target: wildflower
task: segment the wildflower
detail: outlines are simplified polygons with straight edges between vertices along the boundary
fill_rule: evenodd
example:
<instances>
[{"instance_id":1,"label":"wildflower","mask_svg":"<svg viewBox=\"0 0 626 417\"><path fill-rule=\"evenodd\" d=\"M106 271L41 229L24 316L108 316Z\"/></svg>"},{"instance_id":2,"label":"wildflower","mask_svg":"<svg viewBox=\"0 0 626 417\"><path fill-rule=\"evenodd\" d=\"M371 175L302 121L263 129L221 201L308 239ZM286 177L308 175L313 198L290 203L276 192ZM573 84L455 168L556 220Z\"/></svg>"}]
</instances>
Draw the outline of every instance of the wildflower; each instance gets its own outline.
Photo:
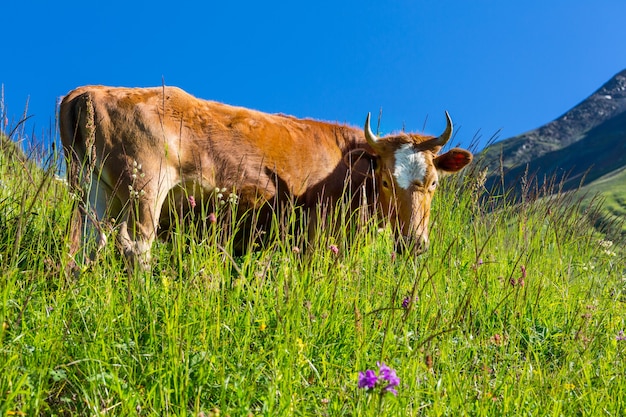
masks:
<instances>
[{"instance_id":1,"label":"wildflower","mask_svg":"<svg viewBox=\"0 0 626 417\"><path fill-rule=\"evenodd\" d=\"M504 339L503 336L498 333L496 333L492 336L491 341L492 343L499 346L503 344L504 343Z\"/></svg>"},{"instance_id":2,"label":"wildflower","mask_svg":"<svg viewBox=\"0 0 626 417\"><path fill-rule=\"evenodd\" d=\"M617 341L626 341L626 335L624 330L620 330L617 335L616 338Z\"/></svg>"},{"instance_id":3,"label":"wildflower","mask_svg":"<svg viewBox=\"0 0 626 417\"><path fill-rule=\"evenodd\" d=\"M133 161L133 166L132 173L131 175L133 179L136 179L138 175L138 173L140 177L143 178L145 174L141 172L142 170L142 165L137 163L137 161Z\"/></svg>"},{"instance_id":4,"label":"wildflower","mask_svg":"<svg viewBox=\"0 0 626 417\"><path fill-rule=\"evenodd\" d=\"M359 376L358 385L359 388L373 389L376 385L378 381L378 378L375 371L369 369L364 372L359 372Z\"/></svg>"},{"instance_id":5,"label":"wildflower","mask_svg":"<svg viewBox=\"0 0 626 417\"><path fill-rule=\"evenodd\" d=\"M217 218L215 214L216 213L210 213L207 218L209 222L214 224L215 223L217 222Z\"/></svg>"},{"instance_id":6,"label":"wildflower","mask_svg":"<svg viewBox=\"0 0 626 417\"><path fill-rule=\"evenodd\" d=\"M392 369L384 363L380 362L376 362L379 368L378 376L375 371L369 369L364 372L359 372L358 383L358 388L373 389L380 385L381 388L381 395L387 392L397 395L396 387L400 384L400 378L396 375L396 371Z\"/></svg>"},{"instance_id":7,"label":"wildflower","mask_svg":"<svg viewBox=\"0 0 626 417\"><path fill-rule=\"evenodd\" d=\"M477 261L476 266L478 266L478 267L483 265L483 263L484 263L482 258L479 258Z\"/></svg>"},{"instance_id":8,"label":"wildflower","mask_svg":"<svg viewBox=\"0 0 626 417\"><path fill-rule=\"evenodd\" d=\"M292 253L297 254L301 253L300 252L300 248L297 246L293 246L292 249Z\"/></svg>"},{"instance_id":9,"label":"wildflower","mask_svg":"<svg viewBox=\"0 0 626 417\"><path fill-rule=\"evenodd\" d=\"M140 197L145 195L145 191L143 189L138 191L139 190L135 190L132 185L129 185L128 187L129 193L129 197L132 199L137 199Z\"/></svg>"},{"instance_id":10,"label":"wildflower","mask_svg":"<svg viewBox=\"0 0 626 417\"><path fill-rule=\"evenodd\" d=\"M520 268L521 272L521 276L518 278L511 277L509 280L509 284L514 287L516 286L523 287L525 286L525 279L527 275L525 266L521 265Z\"/></svg>"},{"instance_id":11,"label":"wildflower","mask_svg":"<svg viewBox=\"0 0 626 417\"><path fill-rule=\"evenodd\" d=\"M328 246L330 247L329 248L333 253L334 255L338 255L339 251L339 249L336 245L332 244Z\"/></svg>"},{"instance_id":12,"label":"wildflower","mask_svg":"<svg viewBox=\"0 0 626 417\"><path fill-rule=\"evenodd\" d=\"M296 342L298 353L298 361L299 365L304 365L308 362L305 355L305 351L306 345L302 339L297 337Z\"/></svg>"},{"instance_id":13,"label":"wildflower","mask_svg":"<svg viewBox=\"0 0 626 417\"><path fill-rule=\"evenodd\" d=\"M378 362L377 364L380 370L379 372L380 378L381 378L387 381L387 385L383 389L384 392L390 392L394 395L397 395L397 391L395 388L400 384L400 378L396 376L396 371L390 368L386 364Z\"/></svg>"},{"instance_id":14,"label":"wildflower","mask_svg":"<svg viewBox=\"0 0 626 417\"><path fill-rule=\"evenodd\" d=\"M409 305L411 300L409 296L405 296L402 302L402 308L406 310L407 309ZM416 295L415 300L416 303L419 299Z\"/></svg>"},{"instance_id":15,"label":"wildflower","mask_svg":"<svg viewBox=\"0 0 626 417\"><path fill-rule=\"evenodd\" d=\"M163 288L166 293L169 291L171 281L167 276L163 276L162 279L162 284Z\"/></svg>"},{"instance_id":16,"label":"wildflower","mask_svg":"<svg viewBox=\"0 0 626 417\"><path fill-rule=\"evenodd\" d=\"M193 210L196 206L196 201L194 196L192 195L188 197L188 200L191 207Z\"/></svg>"}]
</instances>

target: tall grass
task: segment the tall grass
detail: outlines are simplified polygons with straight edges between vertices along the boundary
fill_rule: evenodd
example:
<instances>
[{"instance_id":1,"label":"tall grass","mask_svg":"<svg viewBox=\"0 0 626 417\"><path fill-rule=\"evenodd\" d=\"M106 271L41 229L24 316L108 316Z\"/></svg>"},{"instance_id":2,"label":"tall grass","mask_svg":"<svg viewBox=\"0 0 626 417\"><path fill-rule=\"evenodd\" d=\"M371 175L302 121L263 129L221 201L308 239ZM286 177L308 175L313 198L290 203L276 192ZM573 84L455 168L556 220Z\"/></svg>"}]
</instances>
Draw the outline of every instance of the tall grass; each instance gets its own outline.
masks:
<instances>
[{"instance_id":1,"label":"tall grass","mask_svg":"<svg viewBox=\"0 0 626 417\"><path fill-rule=\"evenodd\" d=\"M66 274L71 197L64 182L55 177L60 155L53 153L37 166L3 139L0 164L0 415L270 415L429 415L622 415L626 413L626 343L620 332L626 330L626 277L623 248L599 237L570 195L493 206L479 198L483 192L479 174L445 180L434 201L430 252L418 258L394 253L390 234L373 224L359 230L349 246L345 239L323 234L313 251L299 252L298 223L286 228L259 250L234 259L221 239L221 223L210 224L201 234L194 231L197 223L180 222L169 241L155 244L152 273L130 278L113 244L105 247L97 262L77 279ZM376 368L376 362L385 362L401 377L397 396L357 388L358 372Z\"/></svg>"}]
</instances>

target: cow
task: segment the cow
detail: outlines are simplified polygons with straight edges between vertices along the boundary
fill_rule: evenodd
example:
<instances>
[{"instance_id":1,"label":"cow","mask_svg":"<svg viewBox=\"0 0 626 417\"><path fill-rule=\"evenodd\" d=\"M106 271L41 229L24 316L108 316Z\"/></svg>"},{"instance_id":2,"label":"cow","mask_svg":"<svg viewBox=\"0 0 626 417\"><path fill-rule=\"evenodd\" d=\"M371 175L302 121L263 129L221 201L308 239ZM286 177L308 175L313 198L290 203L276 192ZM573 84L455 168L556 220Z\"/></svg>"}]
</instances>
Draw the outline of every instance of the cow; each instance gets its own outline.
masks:
<instances>
[{"instance_id":1,"label":"cow","mask_svg":"<svg viewBox=\"0 0 626 417\"><path fill-rule=\"evenodd\" d=\"M89 263L108 239L101 222L113 223L117 229L117 244L131 265L149 269L151 247L161 228L172 227L165 212L180 208L182 217L201 198L210 205L216 190L236 199L237 215L258 211L253 228L263 228L272 214L292 204L307 213L310 230L318 229L322 221L319 207L331 207L348 193L351 197L348 206L351 211L365 206L391 225L399 242L418 255L428 248L428 229L431 201L441 177L459 171L473 160L471 152L457 148L439 153L452 136L453 126L448 112L446 130L438 137L403 132L381 137L372 132L369 113L363 129L341 124L267 113L196 98L177 87L131 88L96 86L84 86L71 91L63 98L59 112L61 139L68 166L68 181L78 200L72 220L72 257L95 234L97 249L84 260Z\"/></svg>"}]
</instances>

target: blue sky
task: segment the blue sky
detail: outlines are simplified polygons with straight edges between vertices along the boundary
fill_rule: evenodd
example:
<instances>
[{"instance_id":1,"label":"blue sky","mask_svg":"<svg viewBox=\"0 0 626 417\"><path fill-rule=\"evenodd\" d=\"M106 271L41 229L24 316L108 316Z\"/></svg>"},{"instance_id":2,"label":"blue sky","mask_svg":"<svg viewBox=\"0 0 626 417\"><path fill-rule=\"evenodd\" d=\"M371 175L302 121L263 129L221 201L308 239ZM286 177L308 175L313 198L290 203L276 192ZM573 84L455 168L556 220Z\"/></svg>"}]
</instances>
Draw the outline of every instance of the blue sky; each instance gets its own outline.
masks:
<instances>
[{"instance_id":1,"label":"blue sky","mask_svg":"<svg viewBox=\"0 0 626 417\"><path fill-rule=\"evenodd\" d=\"M500 140L533 129L561 115L626 67L626 2L622 0L529 0L522 2L478 0L447 0L357 1L319 0L312 2L282 1L117 1L10 1L0 6L2 24L0 82L4 87L4 105L11 127L19 120L28 100L27 136L40 139L53 134L56 101L74 87L87 84L135 86L176 85L199 97L257 109L362 126L366 113L383 109L382 132L405 129L438 134L445 124L444 111L449 110L458 130L456 142L466 146L478 132L484 142L501 128Z\"/></svg>"}]
</instances>

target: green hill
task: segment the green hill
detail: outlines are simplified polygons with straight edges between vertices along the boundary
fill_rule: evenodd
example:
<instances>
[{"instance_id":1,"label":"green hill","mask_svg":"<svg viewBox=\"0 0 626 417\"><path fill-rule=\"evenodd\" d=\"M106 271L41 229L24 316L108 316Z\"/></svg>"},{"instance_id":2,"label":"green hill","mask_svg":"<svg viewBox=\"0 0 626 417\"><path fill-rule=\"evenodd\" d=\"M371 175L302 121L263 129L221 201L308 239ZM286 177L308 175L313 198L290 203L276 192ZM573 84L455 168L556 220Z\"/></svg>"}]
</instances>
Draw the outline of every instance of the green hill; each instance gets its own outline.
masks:
<instances>
[{"instance_id":1,"label":"green hill","mask_svg":"<svg viewBox=\"0 0 626 417\"><path fill-rule=\"evenodd\" d=\"M600 221L604 224L616 224L616 229L621 230L622 235L626 236L626 168L622 168L607 175L581 188L581 192L586 196L583 202L583 206L589 206L594 199L602 199L602 208Z\"/></svg>"}]
</instances>

